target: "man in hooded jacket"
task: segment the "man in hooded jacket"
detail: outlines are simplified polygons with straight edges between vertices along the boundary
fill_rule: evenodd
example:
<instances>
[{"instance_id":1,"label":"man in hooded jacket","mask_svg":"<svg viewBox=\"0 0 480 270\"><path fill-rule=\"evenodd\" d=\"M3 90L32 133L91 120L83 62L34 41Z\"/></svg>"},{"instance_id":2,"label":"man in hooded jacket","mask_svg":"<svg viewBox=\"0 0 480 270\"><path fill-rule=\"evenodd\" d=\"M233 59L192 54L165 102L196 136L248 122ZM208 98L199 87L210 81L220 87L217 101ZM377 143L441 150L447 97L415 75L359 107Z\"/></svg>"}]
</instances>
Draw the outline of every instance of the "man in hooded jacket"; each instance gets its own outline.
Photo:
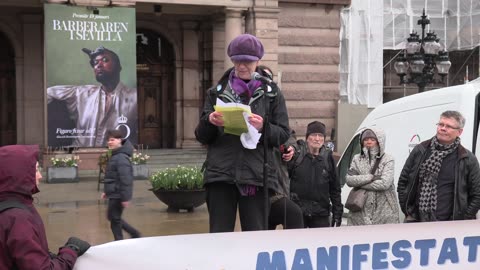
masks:
<instances>
[{"instance_id":1,"label":"man in hooded jacket","mask_svg":"<svg viewBox=\"0 0 480 270\"><path fill-rule=\"evenodd\" d=\"M121 217L124 209L128 207L132 198L133 190L133 171L130 159L133 153L133 147L130 141L122 139L123 135L121 131L117 130L109 130L107 134L108 140L107 144L112 153L112 155L108 162L106 169L104 181L104 192L101 197L105 199L108 198L108 204L107 217L111 224L111 229L115 240L124 240L122 229L128 232L132 238L140 238L140 232L135 228L129 224Z\"/></svg>"},{"instance_id":2,"label":"man in hooded jacket","mask_svg":"<svg viewBox=\"0 0 480 270\"><path fill-rule=\"evenodd\" d=\"M39 192L38 183L42 177L38 167L37 158L39 150L38 146L12 145L0 147L0 270L9 270L13 269L26 270L38 270L53 269L57 270L72 269L78 257L84 254L90 246L87 242L74 237L69 238L65 246L61 247L57 255L50 255L44 225L40 216L32 203L33 199L32 195Z\"/></svg>"}]
</instances>

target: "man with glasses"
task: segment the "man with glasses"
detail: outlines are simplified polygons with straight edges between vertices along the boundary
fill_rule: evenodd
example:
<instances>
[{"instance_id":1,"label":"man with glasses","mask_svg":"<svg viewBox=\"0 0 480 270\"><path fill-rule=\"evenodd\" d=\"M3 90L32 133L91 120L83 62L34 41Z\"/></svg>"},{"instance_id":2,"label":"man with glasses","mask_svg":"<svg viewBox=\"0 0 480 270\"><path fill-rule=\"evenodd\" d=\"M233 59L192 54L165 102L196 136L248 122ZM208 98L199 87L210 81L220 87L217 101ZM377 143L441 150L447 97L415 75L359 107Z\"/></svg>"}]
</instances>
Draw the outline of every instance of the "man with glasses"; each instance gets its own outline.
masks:
<instances>
[{"instance_id":1,"label":"man with glasses","mask_svg":"<svg viewBox=\"0 0 480 270\"><path fill-rule=\"evenodd\" d=\"M400 176L397 189L401 209L405 215L405 222L419 222L476 219L476 212L480 209L480 173L478 160L473 153L462 146L459 140L465 124L465 118L457 111L445 111L440 115L440 119L437 125L437 132L434 137L417 145L412 151L406 161Z\"/></svg>"}]
</instances>

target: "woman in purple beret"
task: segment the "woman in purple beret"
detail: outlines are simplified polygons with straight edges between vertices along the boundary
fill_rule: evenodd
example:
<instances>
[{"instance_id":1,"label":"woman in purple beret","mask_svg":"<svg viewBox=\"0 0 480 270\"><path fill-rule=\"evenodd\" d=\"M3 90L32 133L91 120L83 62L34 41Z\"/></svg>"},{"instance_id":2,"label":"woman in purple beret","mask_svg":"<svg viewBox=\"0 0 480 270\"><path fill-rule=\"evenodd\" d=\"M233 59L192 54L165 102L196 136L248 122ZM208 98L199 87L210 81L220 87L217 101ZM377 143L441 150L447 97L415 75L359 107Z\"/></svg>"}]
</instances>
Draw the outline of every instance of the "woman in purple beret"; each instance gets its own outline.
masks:
<instances>
[{"instance_id":1,"label":"woman in purple beret","mask_svg":"<svg viewBox=\"0 0 480 270\"><path fill-rule=\"evenodd\" d=\"M203 111L195 131L197 140L208 147L207 157L205 164L204 181L207 193L207 203L209 214L210 232L233 232L238 208L242 230L247 231L266 229L264 225L263 196L264 139L269 143L267 149L269 157L273 156L273 148L278 147L289 139L288 113L283 95L278 87L273 83L269 84L253 79L254 75L269 76L263 69L258 68L261 59L264 55L264 47L258 38L249 34L242 34L231 41L228 47L227 53L233 63L233 67L227 70L219 81L217 85L207 91ZM225 132L223 114L214 110L218 99L226 103L239 103L250 106L251 112L247 121L262 135L258 143L253 149L246 148L242 143L239 136ZM268 168L268 184L271 195L278 184L278 170L270 158ZM268 112L268 133L266 139L263 133L266 112Z\"/></svg>"}]
</instances>

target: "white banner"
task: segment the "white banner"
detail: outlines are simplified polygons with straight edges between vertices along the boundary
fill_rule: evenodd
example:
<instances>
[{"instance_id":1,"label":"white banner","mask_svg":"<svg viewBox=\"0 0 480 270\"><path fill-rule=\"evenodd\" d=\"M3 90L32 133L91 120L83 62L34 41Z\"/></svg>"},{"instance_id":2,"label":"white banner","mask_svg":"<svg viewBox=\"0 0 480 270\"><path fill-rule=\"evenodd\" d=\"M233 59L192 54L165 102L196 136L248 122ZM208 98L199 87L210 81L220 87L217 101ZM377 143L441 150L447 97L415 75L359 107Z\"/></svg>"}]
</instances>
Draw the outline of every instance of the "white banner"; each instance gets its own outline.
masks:
<instances>
[{"instance_id":1,"label":"white banner","mask_svg":"<svg viewBox=\"0 0 480 270\"><path fill-rule=\"evenodd\" d=\"M74 270L109 269L124 270L131 269L154 270L284 270L327 270L394 269L480 269L479 257L480 233L478 221L446 222L385 225L350 227L265 231L186 235L153 237L119 241L92 247L78 260Z\"/></svg>"}]
</instances>

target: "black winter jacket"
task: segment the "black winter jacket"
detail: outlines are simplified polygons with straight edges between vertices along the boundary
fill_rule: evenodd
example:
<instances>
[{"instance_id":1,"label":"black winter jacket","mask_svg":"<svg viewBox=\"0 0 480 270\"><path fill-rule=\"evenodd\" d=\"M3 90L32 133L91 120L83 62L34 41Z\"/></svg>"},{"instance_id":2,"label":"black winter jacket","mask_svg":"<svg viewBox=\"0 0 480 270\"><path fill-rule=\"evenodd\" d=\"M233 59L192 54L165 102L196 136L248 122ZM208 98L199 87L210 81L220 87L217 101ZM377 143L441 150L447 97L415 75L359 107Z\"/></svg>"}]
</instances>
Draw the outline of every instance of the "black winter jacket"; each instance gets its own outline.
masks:
<instances>
[{"instance_id":1,"label":"black winter jacket","mask_svg":"<svg viewBox=\"0 0 480 270\"><path fill-rule=\"evenodd\" d=\"M458 154L458 158L455 165L455 177L453 215L453 220L475 219L477 211L480 209L480 172L478 160L472 153L461 145L459 145L457 150ZM428 140L419 144L413 149L405 163L400 176L397 189L400 204L402 212L407 216L408 215L418 220L417 192L419 186L419 182L418 178L420 165L426 160L430 153L429 147L432 140Z\"/></svg>"},{"instance_id":2,"label":"black winter jacket","mask_svg":"<svg viewBox=\"0 0 480 270\"><path fill-rule=\"evenodd\" d=\"M122 142L122 146L112 150L112 155L108 162L106 169L104 181L104 192L108 198L121 199L122 202L130 201L132 197L133 187L133 171L130 159L133 152L133 145L127 140Z\"/></svg>"},{"instance_id":3,"label":"black winter jacket","mask_svg":"<svg viewBox=\"0 0 480 270\"><path fill-rule=\"evenodd\" d=\"M340 183L337 176L332 151L323 146L321 148L318 156L314 156L308 152L306 143L302 139L297 142L297 150L293 158L289 163L289 172L291 179L291 199L298 204L306 216L329 216L331 211L335 218L342 217L343 211L343 205L341 202L341 190Z\"/></svg>"},{"instance_id":4,"label":"black winter jacket","mask_svg":"<svg viewBox=\"0 0 480 270\"><path fill-rule=\"evenodd\" d=\"M235 101L231 88L228 85L228 76L232 69L228 69L225 73L216 86L208 90L205 100L203 111L195 131L196 139L201 143L208 146L204 176L204 180L205 184L217 182L222 182L263 186L263 180L264 146L263 148L264 133L261 137L256 149L245 149L241 143L239 136L224 133L223 127L217 127L209 122L209 115L213 112L217 97L226 103ZM277 170L273 164L273 147L277 147L289 139L288 114L284 98L280 90L276 86L268 87L262 84L253 94L249 102L252 112L261 116L265 119L265 114L264 97L268 98L269 110L270 114L268 123L269 127L268 146L268 154L270 158L268 176L269 186L278 185L277 178Z\"/></svg>"}]
</instances>

